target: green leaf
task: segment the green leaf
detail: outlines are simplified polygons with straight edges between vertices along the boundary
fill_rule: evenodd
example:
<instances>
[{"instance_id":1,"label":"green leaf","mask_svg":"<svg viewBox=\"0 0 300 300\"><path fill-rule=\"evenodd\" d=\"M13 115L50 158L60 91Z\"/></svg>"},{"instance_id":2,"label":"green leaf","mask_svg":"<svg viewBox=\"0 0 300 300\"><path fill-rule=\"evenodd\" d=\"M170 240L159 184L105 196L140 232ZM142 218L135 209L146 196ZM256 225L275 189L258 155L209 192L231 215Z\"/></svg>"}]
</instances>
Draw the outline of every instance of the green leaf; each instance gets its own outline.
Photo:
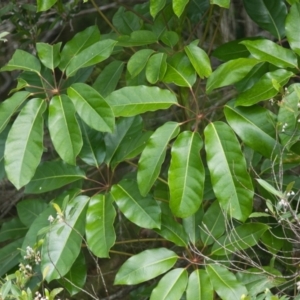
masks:
<instances>
[{"instance_id":1,"label":"green leaf","mask_svg":"<svg viewBox=\"0 0 300 300\"><path fill-rule=\"evenodd\" d=\"M45 11L49 9L53 6L54 6L57 1L58 0L37 0L37 12Z\"/></svg>"},{"instance_id":2,"label":"green leaf","mask_svg":"<svg viewBox=\"0 0 300 300\"><path fill-rule=\"evenodd\" d=\"M257 244L259 240L265 231L269 229L268 225L259 223L247 223L239 226L233 229L227 234L216 241L212 248L211 253L213 255L221 256L233 254L231 253L241 250L247 249Z\"/></svg>"},{"instance_id":3,"label":"green leaf","mask_svg":"<svg viewBox=\"0 0 300 300\"><path fill-rule=\"evenodd\" d=\"M196 74L194 69L188 57L182 53L176 53L168 62L167 70L163 79L164 82L169 83L173 83L179 86L186 87L192 87L196 80Z\"/></svg>"},{"instance_id":4,"label":"green leaf","mask_svg":"<svg viewBox=\"0 0 300 300\"><path fill-rule=\"evenodd\" d=\"M187 5L189 1L187 0L172 0L172 5L174 13L176 14L179 19L182 14L184 10L186 5Z\"/></svg>"},{"instance_id":5,"label":"green leaf","mask_svg":"<svg viewBox=\"0 0 300 300\"><path fill-rule=\"evenodd\" d=\"M247 41L247 40L241 42L241 44L245 45L254 58L261 61L265 61L270 63L278 67L283 68L298 68L297 57L293 51L289 49L284 48L269 40L265 39L260 39L258 40L251 40Z\"/></svg>"},{"instance_id":6,"label":"green leaf","mask_svg":"<svg viewBox=\"0 0 300 300\"><path fill-rule=\"evenodd\" d=\"M117 45L123 47L131 47L149 45L157 42L157 38L155 34L151 31L147 30L136 30L131 33L130 36L126 35L121 36L117 39L118 43Z\"/></svg>"},{"instance_id":7,"label":"green leaf","mask_svg":"<svg viewBox=\"0 0 300 300\"><path fill-rule=\"evenodd\" d=\"M28 229L24 224L18 217L14 217L8 221L2 223L0 233L0 242L6 241L9 240L14 240L18 238L23 237L25 236Z\"/></svg>"},{"instance_id":8,"label":"green leaf","mask_svg":"<svg viewBox=\"0 0 300 300\"><path fill-rule=\"evenodd\" d=\"M197 132L186 131L180 134L177 138L172 147L171 152L172 157L168 174L168 180L170 191L170 208L175 216L183 218L190 216L198 210L201 204L203 195L205 174L203 165L200 156L200 149L202 148L203 144L201 137Z\"/></svg>"},{"instance_id":9,"label":"green leaf","mask_svg":"<svg viewBox=\"0 0 300 300\"><path fill-rule=\"evenodd\" d=\"M127 69L130 74L131 74L132 78L133 78L139 74L145 67L149 58L154 52L154 50L150 49L142 49L133 54L128 61L127 65Z\"/></svg>"},{"instance_id":10,"label":"green leaf","mask_svg":"<svg viewBox=\"0 0 300 300\"><path fill-rule=\"evenodd\" d=\"M160 37L160 40L166 45L172 48L179 42L179 38L178 34L174 31L170 31L166 30L168 31L164 31Z\"/></svg>"},{"instance_id":11,"label":"green leaf","mask_svg":"<svg viewBox=\"0 0 300 300\"><path fill-rule=\"evenodd\" d=\"M116 237L115 231L113 225L116 214L111 198L104 195L97 195L92 197L91 197L88 208L86 216L86 227L85 225L87 244L89 249L98 257L109 257L109 252L110 248L114 245Z\"/></svg>"},{"instance_id":12,"label":"green leaf","mask_svg":"<svg viewBox=\"0 0 300 300\"><path fill-rule=\"evenodd\" d=\"M280 199L284 199L285 197L285 195L281 192L276 189L270 184L266 181L262 179L256 179L257 182L267 191L273 195L274 195L280 198Z\"/></svg>"},{"instance_id":13,"label":"green leaf","mask_svg":"<svg viewBox=\"0 0 300 300\"><path fill-rule=\"evenodd\" d=\"M197 46L198 42L198 40L197 40L184 47L185 52L187 55L190 61L200 78L205 78L210 76L212 72L210 61L208 56L204 50Z\"/></svg>"},{"instance_id":14,"label":"green leaf","mask_svg":"<svg viewBox=\"0 0 300 300\"><path fill-rule=\"evenodd\" d=\"M162 126L157 129L152 135L148 141L139 161L138 166L137 180L138 182L140 193L144 196L148 193L156 180L160 172L161 167L166 155L166 152L169 141L177 136L180 130L179 127L179 123L171 122L167 122Z\"/></svg>"},{"instance_id":15,"label":"green leaf","mask_svg":"<svg viewBox=\"0 0 300 300\"><path fill-rule=\"evenodd\" d=\"M75 83L67 90L68 94L74 105L76 110L79 115L84 121L88 125L96 130L104 132L112 132L114 128L114 116L112 110L105 100L97 91L88 85L83 83Z\"/></svg>"},{"instance_id":16,"label":"green leaf","mask_svg":"<svg viewBox=\"0 0 300 300\"><path fill-rule=\"evenodd\" d=\"M101 62L106 59L110 56L113 50L113 49L117 42L113 40L109 39L108 39L101 41L97 42L94 44L83 50L78 54L71 59L70 62L66 68L66 76L69 77L74 76L77 71L82 68L94 65Z\"/></svg>"},{"instance_id":17,"label":"green leaf","mask_svg":"<svg viewBox=\"0 0 300 300\"><path fill-rule=\"evenodd\" d=\"M52 70L58 66L60 62L60 53L61 43L59 43L52 45L44 43L37 43L36 46L38 55L42 63L48 68Z\"/></svg>"},{"instance_id":18,"label":"green leaf","mask_svg":"<svg viewBox=\"0 0 300 300\"><path fill-rule=\"evenodd\" d=\"M203 211L202 206L196 213L186 218L183 218L182 220L182 224L184 228L184 229L188 236L191 243L194 245L201 239L200 234L200 227L203 217Z\"/></svg>"},{"instance_id":19,"label":"green leaf","mask_svg":"<svg viewBox=\"0 0 300 300\"><path fill-rule=\"evenodd\" d=\"M42 247L41 260L41 268L47 282L57 279L63 276L68 272L78 256L81 248L82 235L84 234L85 212L89 198L86 196L78 196L69 202L64 213L63 220L62 222L56 221L49 229Z\"/></svg>"},{"instance_id":20,"label":"green leaf","mask_svg":"<svg viewBox=\"0 0 300 300\"><path fill-rule=\"evenodd\" d=\"M9 71L20 70L38 73L39 75L41 68L41 66L39 61L36 57L29 53L19 49L17 49L14 53L11 59L5 66L1 68L1 71Z\"/></svg>"},{"instance_id":21,"label":"green leaf","mask_svg":"<svg viewBox=\"0 0 300 300\"><path fill-rule=\"evenodd\" d=\"M124 284L129 285L136 284L147 281L156 277L164 273L173 267L179 257L172 251L164 248L157 248L153 249L146 250L130 258L122 265L117 274L115 279L114 284Z\"/></svg>"},{"instance_id":22,"label":"green leaf","mask_svg":"<svg viewBox=\"0 0 300 300\"><path fill-rule=\"evenodd\" d=\"M243 0L244 6L247 12L251 19L255 22L262 28L268 31L279 40L285 35L284 25L287 12L285 1L281 0Z\"/></svg>"},{"instance_id":23,"label":"green leaf","mask_svg":"<svg viewBox=\"0 0 300 300\"><path fill-rule=\"evenodd\" d=\"M22 201L17 204L17 209L18 215L20 219L25 226L30 227L30 226L34 221L48 206L48 205L45 201L36 199L28 199Z\"/></svg>"},{"instance_id":24,"label":"green leaf","mask_svg":"<svg viewBox=\"0 0 300 300\"><path fill-rule=\"evenodd\" d=\"M281 87L285 85L288 81L294 74L292 72L282 69L278 69L278 70L264 74L251 88L239 94L234 105L239 106L249 106L257 103L258 102L272 98L278 94L278 89L274 88L273 81L274 80L279 83Z\"/></svg>"},{"instance_id":25,"label":"green leaf","mask_svg":"<svg viewBox=\"0 0 300 300\"><path fill-rule=\"evenodd\" d=\"M210 281L214 289L221 298L222 299L241 299L242 294L247 295L247 289L241 284L237 280L234 274L226 269L226 268L220 265L210 265L205 266L210 279Z\"/></svg>"},{"instance_id":26,"label":"green leaf","mask_svg":"<svg viewBox=\"0 0 300 300\"><path fill-rule=\"evenodd\" d=\"M166 4L166 0L150 0L150 13L153 18L155 18L158 13L164 8Z\"/></svg>"},{"instance_id":27,"label":"green leaf","mask_svg":"<svg viewBox=\"0 0 300 300\"><path fill-rule=\"evenodd\" d=\"M206 91L209 93L215 89L229 85L237 82L244 78L251 70L256 64L260 63L260 61L255 59L245 58L238 58L224 63L215 70L210 76L207 81Z\"/></svg>"},{"instance_id":28,"label":"green leaf","mask_svg":"<svg viewBox=\"0 0 300 300\"><path fill-rule=\"evenodd\" d=\"M207 157L207 162L210 172L213 189L222 209L233 217L241 221L245 221L252 211L253 188L251 179L247 170L246 162L241 150L240 145L232 129L226 124L222 122L214 122L216 123L211 123L206 127L204 132L205 136L205 146Z\"/></svg>"},{"instance_id":29,"label":"green leaf","mask_svg":"<svg viewBox=\"0 0 300 300\"><path fill-rule=\"evenodd\" d=\"M105 97L115 90L123 72L124 67L125 63L121 61L113 61L105 67L96 79L94 83L93 84L93 88L98 92L104 97Z\"/></svg>"},{"instance_id":30,"label":"green leaf","mask_svg":"<svg viewBox=\"0 0 300 300\"><path fill-rule=\"evenodd\" d=\"M121 5L118 10L114 15L112 19L113 24L114 26L120 34L123 34L128 35L135 31L139 30L141 27L141 20L139 16L133 12L131 11L125 11L125 8Z\"/></svg>"},{"instance_id":31,"label":"green leaf","mask_svg":"<svg viewBox=\"0 0 300 300\"><path fill-rule=\"evenodd\" d=\"M285 24L286 36L289 44L291 48L296 54L300 55L300 38L298 34L297 33L300 26L300 3L296 3L292 5L286 18Z\"/></svg>"},{"instance_id":32,"label":"green leaf","mask_svg":"<svg viewBox=\"0 0 300 300\"><path fill-rule=\"evenodd\" d=\"M79 167L68 165L61 161L55 161L53 162L44 162L38 167L34 176L30 182L25 189L25 193L30 194L35 194L42 193L56 189L75 181L85 178L85 174Z\"/></svg>"},{"instance_id":33,"label":"green leaf","mask_svg":"<svg viewBox=\"0 0 300 300\"><path fill-rule=\"evenodd\" d=\"M177 100L174 94L167 90L164 90L157 87L137 86L128 86L115 91L109 95L106 99L108 103L111 107L116 117L121 116L125 116L125 117L137 115L146 112L151 111L155 111L161 109L165 109L169 108L172 104L177 104Z\"/></svg>"},{"instance_id":34,"label":"green leaf","mask_svg":"<svg viewBox=\"0 0 300 300\"><path fill-rule=\"evenodd\" d=\"M190 274L187 287L186 294L187 300L213 300L213 295L214 295L212 286L206 270L202 270L197 269Z\"/></svg>"},{"instance_id":35,"label":"green leaf","mask_svg":"<svg viewBox=\"0 0 300 300\"><path fill-rule=\"evenodd\" d=\"M68 97L64 95L57 95L52 98L49 106L49 110L48 125L52 142L56 151L62 159L69 164L74 165L76 164L76 158L80 151L82 147L83 142L82 141L81 131L75 116L75 109L72 103Z\"/></svg>"},{"instance_id":36,"label":"green leaf","mask_svg":"<svg viewBox=\"0 0 300 300\"><path fill-rule=\"evenodd\" d=\"M21 91L20 92L14 93L13 96L7 99L0 104L0 133L5 129L10 120L13 115L19 108L29 96L30 94L29 92Z\"/></svg>"},{"instance_id":37,"label":"green leaf","mask_svg":"<svg viewBox=\"0 0 300 300\"><path fill-rule=\"evenodd\" d=\"M157 81L162 79L164 76L167 69L167 62L166 64L167 55L164 53L157 53L150 57L147 64L146 69L146 77L148 81L152 84L158 83L157 82Z\"/></svg>"},{"instance_id":38,"label":"green leaf","mask_svg":"<svg viewBox=\"0 0 300 300\"><path fill-rule=\"evenodd\" d=\"M273 229L273 228L266 231L264 233L261 238L261 241L273 255L279 252L282 248L285 242L284 233L281 227L278 227Z\"/></svg>"},{"instance_id":39,"label":"green leaf","mask_svg":"<svg viewBox=\"0 0 300 300\"><path fill-rule=\"evenodd\" d=\"M221 7L226 8L228 9L230 5L230 0L210 0L210 4L212 4L217 5Z\"/></svg>"},{"instance_id":40,"label":"green leaf","mask_svg":"<svg viewBox=\"0 0 300 300\"><path fill-rule=\"evenodd\" d=\"M132 222L141 227L146 228L160 228L161 220L161 213L160 208L154 199L150 196L142 197L139 192L136 181L124 179L118 184L113 186L111 190L111 194L122 213Z\"/></svg>"},{"instance_id":41,"label":"green leaf","mask_svg":"<svg viewBox=\"0 0 300 300\"><path fill-rule=\"evenodd\" d=\"M100 33L98 28L95 24L94 26L87 27L86 29L78 33L70 40L66 43L61 53L61 60L59 66L60 70L65 70L69 64L72 59L76 56L83 50L93 45L100 40Z\"/></svg>"},{"instance_id":42,"label":"green leaf","mask_svg":"<svg viewBox=\"0 0 300 300\"><path fill-rule=\"evenodd\" d=\"M30 181L33 176L42 156L43 148L43 117L42 115L46 108L46 103L41 99L34 98L30 100L21 111L14 123L8 135L5 150L5 168L8 179L14 184L17 189L19 189Z\"/></svg>"},{"instance_id":43,"label":"green leaf","mask_svg":"<svg viewBox=\"0 0 300 300\"><path fill-rule=\"evenodd\" d=\"M172 270L165 275L161 278L158 284L153 290L151 294L150 300L155 300L159 299L164 300L180 300L186 288L188 279L188 274L186 269L184 268L177 268L173 270Z\"/></svg>"}]
</instances>

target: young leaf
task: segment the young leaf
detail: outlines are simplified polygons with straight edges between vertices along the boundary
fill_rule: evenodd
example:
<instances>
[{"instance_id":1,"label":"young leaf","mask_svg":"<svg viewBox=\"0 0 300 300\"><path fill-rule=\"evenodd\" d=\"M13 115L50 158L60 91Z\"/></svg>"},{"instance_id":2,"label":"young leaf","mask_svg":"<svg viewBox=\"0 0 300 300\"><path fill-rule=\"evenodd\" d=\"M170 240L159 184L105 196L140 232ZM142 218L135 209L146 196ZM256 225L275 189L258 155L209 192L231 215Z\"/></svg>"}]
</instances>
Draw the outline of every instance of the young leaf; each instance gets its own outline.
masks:
<instances>
[{"instance_id":1,"label":"young leaf","mask_svg":"<svg viewBox=\"0 0 300 300\"><path fill-rule=\"evenodd\" d=\"M167 69L167 62L166 64L167 55L164 53L159 53L152 55L148 61L146 68L146 76L147 80L152 84L154 84L159 80L161 80L164 76Z\"/></svg>"},{"instance_id":2,"label":"young leaf","mask_svg":"<svg viewBox=\"0 0 300 300\"><path fill-rule=\"evenodd\" d=\"M162 274L172 268L177 261L178 257L174 252L165 248L158 248L146 250L138 254L133 256L126 261L121 267L118 272L115 279L114 284L122 284L129 285L141 283L154 278Z\"/></svg>"},{"instance_id":3,"label":"young leaf","mask_svg":"<svg viewBox=\"0 0 300 300\"><path fill-rule=\"evenodd\" d=\"M226 123L220 122L214 122L216 123L211 123L206 127L204 132L206 141L205 146L207 157L207 162L210 172L213 189L222 209L227 212L233 217L241 221L245 221L252 211L253 188L250 176L247 170L246 162L241 150L240 145L233 131Z\"/></svg>"},{"instance_id":4,"label":"young leaf","mask_svg":"<svg viewBox=\"0 0 300 300\"><path fill-rule=\"evenodd\" d=\"M228 9L230 5L230 0L210 0L210 4L214 4L224 8L227 8Z\"/></svg>"},{"instance_id":5,"label":"young leaf","mask_svg":"<svg viewBox=\"0 0 300 300\"><path fill-rule=\"evenodd\" d=\"M187 0L172 0L172 5L174 13L176 14L179 19L182 14L184 10L186 5L187 5L189 1Z\"/></svg>"},{"instance_id":6,"label":"young leaf","mask_svg":"<svg viewBox=\"0 0 300 300\"><path fill-rule=\"evenodd\" d=\"M112 132L114 128L114 116L112 111L110 107L101 95L94 89L88 85L83 83L76 83L67 89L68 94L74 105L77 112L84 122L94 129L99 131L106 132Z\"/></svg>"},{"instance_id":7,"label":"young leaf","mask_svg":"<svg viewBox=\"0 0 300 300\"><path fill-rule=\"evenodd\" d=\"M150 0L150 13L153 18L155 18L158 13L164 8L166 4L166 0Z\"/></svg>"},{"instance_id":8,"label":"young leaf","mask_svg":"<svg viewBox=\"0 0 300 300\"><path fill-rule=\"evenodd\" d=\"M61 43L58 43L54 45L52 45L45 43L37 43L36 46L38 55L42 63L48 68L52 70L58 66L60 62L60 53Z\"/></svg>"},{"instance_id":9,"label":"young leaf","mask_svg":"<svg viewBox=\"0 0 300 300\"><path fill-rule=\"evenodd\" d=\"M123 179L119 184L113 186L111 190L111 194L122 213L132 222L143 228L160 228L161 224L161 213L160 208L154 199L150 196L142 197L139 192L136 181Z\"/></svg>"},{"instance_id":10,"label":"young leaf","mask_svg":"<svg viewBox=\"0 0 300 300\"><path fill-rule=\"evenodd\" d=\"M286 34L288 42L291 48L296 54L300 55L300 38L298 34L297 35L298 30L300 27L300 3L296 3L291 6L291 7L289 12L286 18L285 25Z\"/></svg>"},{"instance_id":11,"label":"young leaf","mask_svg":"<svg viewBox=\"0 0 300 300\"><path fill-rule=\"evenodd\" d=\"M154 52L154 50L148 49L142 49L133 54L130 58L127 64L127 69L130 74L131 74L132 78L133 78L139 74L145 67L149 58Z\"/></svg>"},{"instance_id":12,"label":"young leaf","mask_svg":"<svg viewBox=\"0 0 300 300\"><path fill-rule=\"evenodd\" d=\"M201 204L202 200L205 175L203 165L200 156L200 150L203 145L203 143L199 134L194 132L187 131L180 134L177 138L172 147L171 154L172 157L168 174L168 180L170 191L170 208L175 216L183 218L190 216L198 210Z\"/></svg>"},{"instance_id":13,"label":"young leaf","mask_svg":"<svg viewBox=\"0 0 300 300\"><path fill-rule=\"evenodd\" d=\"M165 300L169 299L176 300L180 300L186 288L187 283L188 279L188 274L186 269L184 268L175 268L177 269L172 270L165 275L161 278L158 284L153 290L151 294L150 300L164 299Z\"/></svg>"},{"instance_id":14,"label":"young leaf","mask_svg":"<svg viewBox=\"0 0 300 300\"><path fill-rule=\"evenodd\" d=\"M149 111L155 111L161 109L167 109L172 105L177 103L176 96L169 91L161 89L157 87L137 86L131 86L122 88L111 93L106 99L108 103L111 107L116 117L121 116L127 117L137 115Z\"/></svg>"},{"instance_id":15,"label":"young leaf","mask_svg":"<svg viewBox=\"0 0 300 300\"><path fill-rule=\"evenodd\" d=\"M42 115L46 108L46 103L41 99L34 98L30 100L21 111L14 123L9 133L7 138L4 157L5 157L5 168L8 179L14 184L17 189L19 189L30 181L33 176L42 156L43 148L43 117Z\"/></svg>"},{"instance_id":16,"label":"young leaf","mask_svg":"<svg viewBox=\"0 0 300 300\"><path fill-rule=\"evenodd\" d=\"M111 198L101 194L91 197L88 208L86 216L86 225L85 227L87 243L88 248L98 257L109 257L109 250L114 244L116 237L115 231L113 225L116 214Z\"/></svg>"},{"instance_id":17,"label":"young leaf","mask_svg":"<svg viewBox=\"0 0 300 300\"><path fill-rule=\"evenodd\" d=\"M200 228L203 217L203 209L201 206L200 209L194 214L186 218L183 218L182 220L182 224L187 235L188 235L190 241L194 246L201 239L200 232L201 231Z\"/></svg>"},{"instance_id":18,"label":"young leaf","mask_svg":"<svg viewBox=\"0 0 300 300\"><path fill-rule=\"evenodd\" d=\"M280 198L280 199L284 199L285 197L285 195L281 192L276 189L270 184L266 181L262 179L256 179L257 182L266 190L273 195L274 195Z\"/></svg>"},{"instance_id":19,"label":"young leaf","mask_svg":"<svg viewBox=\"0 0 300 300\"><path fill-rule=\"evenodd\" d=\"M79 153L82 147L83 142L82 141L81 131L75 116L75 109L72 103L68 97L64 95L58 95L53 97L50 103L49 108L49 112L48 125L52 142L56 151L62 159L69 164L74 165L76 164L76 157Z\"/></svg>"},{"instance_id":20,"label":"young leaf","mask_svg":"<svg viewBox=\"0 0 300 300\"><path fill-rule=\"evenodd\" d=\"M53 6L54 6L57 1L58 0L37 0L37 12L45 11L49 9Z\"/></svg>"},{"instance_id":21,"label":"young leaf","mask_svg":"<svg viewBox=\"0 0 300 300\"><path fill-rule=\"evenodd\" d=\"M157 129L152 135L148 141L139 161L138 166L137 180L138 182L140 193L144 196L148 193L158 176L163 162L165 158L167 148L169 141L177 136L179 132L179 124L174 122L167 122L162 126Z\"/></svg>"}]
</instances>

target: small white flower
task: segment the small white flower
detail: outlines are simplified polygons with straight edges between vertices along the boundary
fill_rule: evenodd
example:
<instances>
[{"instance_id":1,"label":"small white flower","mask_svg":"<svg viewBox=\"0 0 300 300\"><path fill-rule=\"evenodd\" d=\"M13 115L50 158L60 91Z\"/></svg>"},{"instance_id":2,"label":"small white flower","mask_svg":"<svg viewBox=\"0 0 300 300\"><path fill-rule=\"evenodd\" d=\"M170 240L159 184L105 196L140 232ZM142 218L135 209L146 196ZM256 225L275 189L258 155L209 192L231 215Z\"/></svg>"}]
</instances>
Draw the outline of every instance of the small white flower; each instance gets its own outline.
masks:
<instances>
[{"instance_id":1,"label":"small white flower","mask_svg":"<svg viewBox=\"0 0 300 300\"><path fill-rule=\"evenodd\" d=\"M26 269L31 271L32 269L32 267L31 266L27 264L25 267Z\"/></svg>"},{"instance_id":2,"label":"small white flower","mask_svg":"<svg viewBox=\"0 0 300 300\"><path fill-rule=\"evenodd\" d=\"M279 205L285 208L288 206L288 202L284 199L282 199L279 201Z\"/></svg>"},{"instance_id":3,"label":"small white flower","mask_svg":"<svg viewBox=\"0 0 300 300\"><path fill-rule=\"evenodd\" d=\"M266 214L268 211L267 207L265 210Z\"/></svg>"},{"instance_id":4,"label":"small white flower","mask_svg":"<svg viewBox=\"0 0 300 300\"><path fill-rule=\"evenodd\" d=\"M54 217L51 215L49 215L48 220L51 224L54 220Z\"/></svg>"}]
</instances>

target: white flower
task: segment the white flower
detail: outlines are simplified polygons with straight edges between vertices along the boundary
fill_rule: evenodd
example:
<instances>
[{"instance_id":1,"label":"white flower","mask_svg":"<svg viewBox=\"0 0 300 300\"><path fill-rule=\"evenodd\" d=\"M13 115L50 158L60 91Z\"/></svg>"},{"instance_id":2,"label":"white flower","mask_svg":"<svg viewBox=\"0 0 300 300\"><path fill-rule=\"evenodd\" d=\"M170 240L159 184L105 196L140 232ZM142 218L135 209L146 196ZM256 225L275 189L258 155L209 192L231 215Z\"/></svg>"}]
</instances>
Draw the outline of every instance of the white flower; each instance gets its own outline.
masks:
<instances>
[{"instance_id":1,"label":"white flower","mask_svg":"<svg viewBox=\"0 0 300 300\"><path fill-rule=\"evenodd\" d=\"M48 220L51 224L54 220L54 217L51 215L49 215Z\"/></svg>"}]
</instances>

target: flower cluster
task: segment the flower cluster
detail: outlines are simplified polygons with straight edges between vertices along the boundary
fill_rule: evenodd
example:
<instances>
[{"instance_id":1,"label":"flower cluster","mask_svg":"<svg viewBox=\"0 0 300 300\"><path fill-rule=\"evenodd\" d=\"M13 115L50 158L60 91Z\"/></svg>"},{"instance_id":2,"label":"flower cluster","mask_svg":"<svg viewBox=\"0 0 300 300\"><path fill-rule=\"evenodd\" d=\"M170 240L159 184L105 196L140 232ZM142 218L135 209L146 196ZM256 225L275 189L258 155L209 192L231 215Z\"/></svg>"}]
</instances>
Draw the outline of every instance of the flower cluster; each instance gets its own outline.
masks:
<instances>
[{"instance_id":1,"label":"flower cluster","mask_svg":"<svg viewBox=\"0 0 300 300\"><path fill-rule=\"evenodd\" d=\"M35 294L35 296L34 300L49 300L49 297L47 296L43 296L42 294L37 291ZM56 299L59 300L61 299Z\"/></svg>"},{"instance_id":2,"label":"flower cluster","mask_svg":"<svg viewBox=\"0 0 300 300\"><path fill-rule=\"evenodd\" d=\"M40 251L37 251L33 249L29 246L27 246L26 249L26 256L25 254L24 259L30 261L34 261L37 266L41 261L41 258Z\"/></svg>"},{"instance_id":3,"label":"flower cluster","mask_svg":"<svg viewBox=\"0 0 300 300\"><path fill-rule=\"evenodd\" d=\"M287 123L284 123L282 127L282 132L285 132L285 130L288 125Z\"/></svg>"}]
</instances>

